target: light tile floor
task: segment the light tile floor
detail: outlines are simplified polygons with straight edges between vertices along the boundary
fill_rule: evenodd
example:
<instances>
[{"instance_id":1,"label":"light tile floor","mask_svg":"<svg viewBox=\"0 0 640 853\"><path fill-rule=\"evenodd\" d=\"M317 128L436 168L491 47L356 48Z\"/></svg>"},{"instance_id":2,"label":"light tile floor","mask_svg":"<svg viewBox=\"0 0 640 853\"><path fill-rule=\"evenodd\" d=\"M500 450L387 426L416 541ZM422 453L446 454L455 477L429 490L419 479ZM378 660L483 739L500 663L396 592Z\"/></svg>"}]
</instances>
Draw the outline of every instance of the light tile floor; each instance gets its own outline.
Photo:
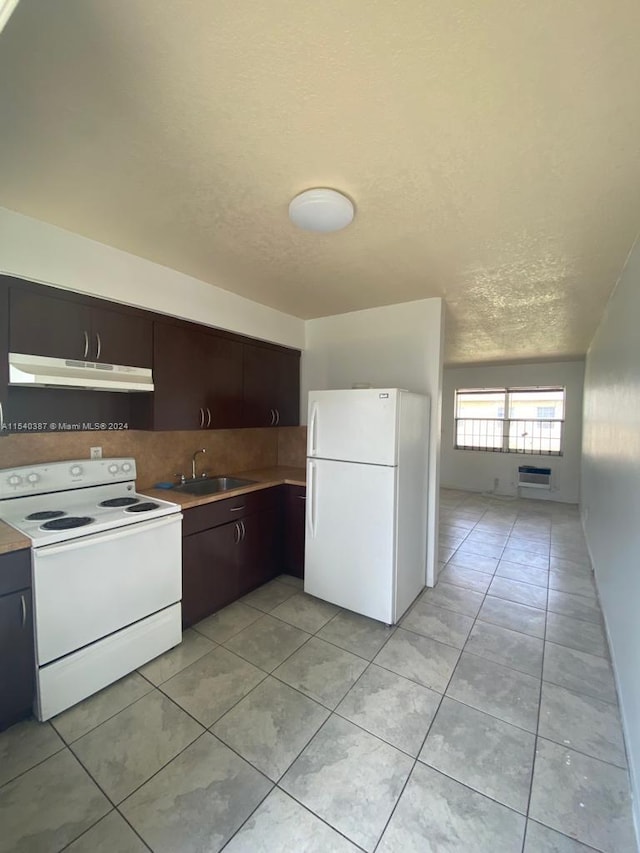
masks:
<instances>
[{"instance_id":1,"label":"light tile floor","mask_svg":"<svg viewBox=\"0 0 640 853\"><path fill-rule=\"evenodd\" d=\"M186 853L193 851L331 853L354 851L468 853L574 853L593 850L620 853L636 850L631 821L628 775L613 678L593 578L575 507L539 501L500 501L462 492L442 491L440 524L442 569L436 589L424 591L397 628L390 628L304 595L297 580L283 576L185 632L182 645L48 723L23 722L0 736L0 852L126 853L147 850Z\"/></svg>"}]
</instances>

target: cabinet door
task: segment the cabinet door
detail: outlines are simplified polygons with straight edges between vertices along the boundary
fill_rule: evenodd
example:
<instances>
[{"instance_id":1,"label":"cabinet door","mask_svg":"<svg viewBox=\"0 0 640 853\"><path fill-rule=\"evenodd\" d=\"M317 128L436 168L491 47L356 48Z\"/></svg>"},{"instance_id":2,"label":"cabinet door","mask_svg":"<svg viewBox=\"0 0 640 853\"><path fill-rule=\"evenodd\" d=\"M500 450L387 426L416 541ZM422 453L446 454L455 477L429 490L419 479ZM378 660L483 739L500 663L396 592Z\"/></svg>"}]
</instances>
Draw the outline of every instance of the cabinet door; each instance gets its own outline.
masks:
<instances>
[{"instance_id":1,"label":"cabinet door","mask_svg":"<svg viewBox=\"0 0 640 853\"><path fill-rule=\"evenodd\" d=\"M91 312L91 325L90 358L103 363L150 368L153 362L152 323L148 318L95 307Z\"/></svg>"},{"instance_id":2,"label":"cabinet door","mask_svg":"<svg viewBox=\"0 0 640 853\"><path fill-rule=\"evenodd\" d=\"M275 508L270 510L251 515L241 520L240 524L244 525L242 538L240 544L239 575L240 594L246 593L276 576L281 570L281 546L282 540L281 513Z\"/></svg>"},{"instance_id":3,"label":"cabinet door","mask_svg":"<svg viewBox=\"0 0 640 853\"><path fill-rule=\"evenodd\" d=\"M167 430L189 430L202 428L204 421L204 415L201 389L204 385L203 368L197 339L187 327L165 323L154 323L154 385L153 404L154 408L153 423L154 429Z\"/></svg>"},{"instance_id":4,"label":"cabinet door","mask_svg":"<svg viewBox=\"0 0 640 853\"><path fill-rule=\"evenodd\" d=\"M254 427L275 426L275 421L274 401L276 396L276 365L274 357L276 351L250 344L243 344L243 422L246 427Z\"/></svg>"},{"instance_id":5,"label":"cabinet door","mask_svg":"<svg viewBox=\"0 0 640 853\"><path fill-rule=\"evenodd\" d=\"M304 577L305 518L306 488L298 486L287 486L285 502L285 569L287 573L300 578Z\"/></svg>"},{"instance_id":6,"label":"cabinet door","mask_svg":"<svg viewBox=\"0 0 640 853\"><path fill-rule=\"evenodd\" d=\"M199 621L235 600L239 594L238 571L238 550L241 533L239 524L235 522L184 537L183 542L183 573L182 616L183 626L187 627Z\"/></svg>"},{"instance_id":7,"label":"cabinet door","mask_svg":"<svg viewBox=\"0 0 640 853\"><path fill-rule=\"evenodd\" d=\"M277 426L299 426L300 392L300 352L278 352L277 369L277 384L275 406L277 415L276 422Z\"/></svg>"},{"instance_id":8,"label":"cabinet door","mask_svg":"<svg viewBox=\"0 0 640 853\"><path fill-rule=\"evenodd\" d=\"M244 344L244 425L248 427L275 426L290 426L299 424L299 369L300 353L296 351L282 351L251 344Z\"/></svg>"},{"instance_id":9,"label":"cabinet door","mask_svg":"<svg viewBox=\"0 0 640 853\"><path fill-rule=\"evenodd\" d=\"M10 351L24 354L76 359L89 358L91 330L90 308L78 302L64 298L36 293L15 286L10 288Z\"/></svg>"},{"instance_id":10,"label":"cabinet door","mask_svg":"<svg viewBox=\"0 0 640 853\"><path fill-rule=\"evenodd\" d=\"M0 598L0 730L29 714L33 703L35 666L33 640L33 632L31 592L28 588Z\"/></svg>"},{"instance_id":11,"label":"cabinet door","mask_svg":"<svg viewBox=\"0 0 640 853\"><path fill-rule=\"evenodd\" d=\"M242 344L209 333L199 333L198 337L199 353L198 357L202 367L200 374L203 380L202 393L202 405L206 412L205 428L217 429L242 427L242 399L243 379Z\"/></svg>"}]
</instances>

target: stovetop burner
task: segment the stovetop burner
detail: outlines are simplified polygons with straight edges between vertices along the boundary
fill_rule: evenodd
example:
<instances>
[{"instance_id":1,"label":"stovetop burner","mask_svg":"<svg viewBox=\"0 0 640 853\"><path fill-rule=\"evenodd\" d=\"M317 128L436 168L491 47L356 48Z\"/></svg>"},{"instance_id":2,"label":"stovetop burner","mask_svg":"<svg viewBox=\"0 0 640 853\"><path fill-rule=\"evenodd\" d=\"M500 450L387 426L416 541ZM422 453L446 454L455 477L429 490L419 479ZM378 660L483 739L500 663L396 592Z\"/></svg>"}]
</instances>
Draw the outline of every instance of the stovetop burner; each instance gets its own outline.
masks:
<instances>
[{"instance_id":1,"label":"stovetop burner","mask_svg":"<svg viewBox=\"0 0 640 853\"><path fill-rule=\"evenodd\" d=\"M62 511L52 511L41 511L30 514L26 516L26 521L44 521L59 518L67 514Z\"/></svg>"},{"instance_id":2,"label":"stovetop burner","mask_svg":"<svg viewBox=\"0 0 640 853\"><path fill-rule=\"evenodd\" d=\"M138 503L125 509L125 512L131 513L136 512L145 512L150 511L159 507L159 504L150 501L148 502L144 502Z\"/></svg>"},{"instance_id":3,"label":"stovetop burner","mask_svg":"<svg viewBox=\"0 0 640 853\"><path fill-rule=\"evenodd\" d=\"M100 507L107 507L111 508L116 507L124 507L131 506L135 504L139 503L139 499L131 497L119 497L102 501L99 504Z\"/></svg>"},{"instance_id":4,"label":"stovetop burner","mask_svg":"<svg viewBox=\"0 0 640 853\"><path fill-rule=\"evenodd\" d=\"M58 518L45 522L40 528L44 530L63 530L81 527L94 522L93 518L85 516L81 517L69 516L70 517Z\"/></svg>"}]
</instances>

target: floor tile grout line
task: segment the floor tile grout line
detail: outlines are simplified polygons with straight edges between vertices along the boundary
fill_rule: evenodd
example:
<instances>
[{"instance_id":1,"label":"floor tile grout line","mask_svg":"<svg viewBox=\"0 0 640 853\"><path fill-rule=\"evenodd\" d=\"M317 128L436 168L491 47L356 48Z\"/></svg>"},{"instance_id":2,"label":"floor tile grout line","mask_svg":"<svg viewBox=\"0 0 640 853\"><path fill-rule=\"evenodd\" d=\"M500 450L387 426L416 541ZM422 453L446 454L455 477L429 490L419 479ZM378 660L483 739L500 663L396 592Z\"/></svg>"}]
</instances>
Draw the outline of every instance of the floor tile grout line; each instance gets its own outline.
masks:
<instances>
[{"instance_id":1,"label":"floor tile grout line","mask_svg":"<svg viewBox=\"0 0 640 853\"><path fill-rule=\"evenodd\" d=\"M538 698L538 707L536 717L536 729L535 734L533 759L531 767L531 775L527 800L525 830L523 835L522 850L524 852L526 845L526 841L527 831L533 793L533 789L537 757L537 750L540 721L540 717L542 705L542 695L544 679L544 653L546 646L547 620L549 593L547 589L547 606L545 615L545 619L543 643L543 655L540 686Z\"/></svg>"},{"instance_id":2,"label":"floor tile grout line","mask_svg":"<svg viewBox=\"0 0 640 853\"><path fill-rule=\"evenodd\" d=\"M542 681L542 659L541 657L540 670L540 675L535 675L525 670L506 664L501 661L497 661L483 654L478 653L466 648L466 643L461 652L480 659L500 666L512 672L516 672L522 675L528 676L540 682ZM530 639L538 639L540 638L530 637ZM527 637L530 635L522 635L521 636ZM500 628L502 626L491 626ZM490 623L481 623L485 625Z\"/></svg>"},{"instance_id":3,"label":"floor tile grout line","mask_svg":"<svg viewBox=\"0 0 640 853\"><path fill-rule=\"evenodd\" d=\"M112 814L115 813L124 820L147 850L153 852L152 848L148 845L137 831L129 822L124 815L120 813L116 806L112 805L111 809L94 823L80 834L68 842L61 848L59 849L58 853L63 853L68 850L71 846L84 837L90 832L103 820L104 820Z\"/></svg>"},{"instance_id":4,"label":"floor tile grout line","mask_svg":"<svg viewBox=\"0 0 640 853\"><path fill-rule=\"evenodd\" d=\"M165 762L156 771L122 799L116 803L102 786L73 749L71 745L68 747L72 754L85 770L92 780L104 794L113 807L119 810L120 805L124 802L145 784L153 778L194 743L202 737L207 731L207 728L173 700L164 693L162 695L176 706L180 711L188 716L198 724L203 730L191 741L182 748L173 756ZM91 731L95 731L103 725L101 724Z\"/></svg>"},{"instance_id":5,"label":"floor tile grout line","mask_svg":"<svg viewBox=\"0 0 640 853\"><path fill-rule=\"evenodd\" d=\"M466 649L466 645L473 630L477 622L517 634L523 637L544 642L542 638L498 624L488 622L480 618L480 609L475 617L442 608L437 605L430 605L430 606L441 609L472 619L472 623L463 646L456 646L426 634L422 634L418 631L412 628L408 628L401 624L398 627L406 631L457 650L461 655L463 651L467 653L517 672L527 675L534 678L538 677L526 671L502 662L494 660L476 652ZM541 653L544 654L544 645ZM541 674L538 680L543 679ZM541 672L542 674L542 660L541 662Z\"/></svg>"},{"instance_id":6,"label":"floor tile grout line","mask_svg":"<svg viewBox=\"0 0 640 853\"><path fill-rule=\"evenodd\" d=\"M75 753L71 748L70 744L66 744L66 741L63 746L55 753L52 754L52 756L49 756L47 757L53 757L53 754L54 755L58 753L64 749L69 749L69 750L76 759L76 760L80 761L79 760ZM149 695L149 692L153 691L154 689L157 690L162 693L163 691L161 690L159 685L154 685L152 682L150 691L146 694L143 695ZM332 714L333 715L340 717L340 716L337 712L337 710L328 709L329 710L329 714L327 718L327 720L331 718ZM373 663L373 661L371 660L367 660L367 665L365 668L365 669L360 677L366 672ZM95 779L94 779L86 768L84 768L84 765L82 765L82 762L78 762L81 764L88 774L92 780L98 784ZM383 738L380 738L376 735L370 732L366 732L372 736L377 738L377 739L382 741L385 742ZM609 762L604 761L602 760L604 759L597 758L594 756L587 756L593 758L596 760L601 761L604 763L611 763ZM119 710L124 710L132 704L136 704L134 703L144 697L139 697L139 699L138 699L126 706L125 707L125 708ZM476 613L476 616L474 620L474 626L476 621L481 621L483 620L479 620L479 612L480 612L479 610L477 615ZM441 694L441 698L439 703L438 706L438 710L439 710L442 703L442 699L444 698L444 694ZM390 635L385 641L385 642L381 648L390 640L393 635L391 633ZM437 714L436 712L433 717L429 726L429 730L433 724L433 720L434 720ZM255 765L253 765L241 756L239 756L241 759L249 764L253 767ZM195 743L204 733L203 731L192 743ZM486 590L483 597L483 601L487 598L488 594L488 593ZM611 766L615 767L619 769L623 769L624 768L620 768L619 765L612 764ZM311 636L315 636L324 626L321 626L315 634ZM545 619L545 642L546 640L546 617ZM170 759L170 760L167 764L174 760L177 756L177 755ZM458 660L463 651L461 650L459 650L460 654L459 653ZM540 713L540 709L539 707L538 714L538 721L539 719ZM416 760L414 762L413 767L415 767L415 765L418 759L416 757ZM453 675L453 671L448 683L449 684ZM107 720L112 718L110 716L108 719L104 721L100 725L107 721L109 721ZM337 617L340 614L335 614L335 615L332 619ZM572 751L579 752L581 751L579 750L574 750L572 747ZM178 705L181 709L182 710L186 713L185 709L181 708L182 707ZM355 723L351 723L359 728L361 728ZM258 683L263 683L265 679L263 679ZM547 600L548 602L549 593L548 591L547 596ZM338 708L340 703L339 702L337 706L336 704L336 709ZM265 615L265 611L261 611L263 615ZM115 808L117 810L119 810L117 804ZM175 702L173 703L175 704L179 704L174 701L176 700L170 700ZM442 772L436 769L436 768L435 768L439 774L440 773ZM576 620L579 621L589 621L587 620ZM353 686L355 686L355 683L360 679L357 679ZM448 689L448 685L447 684L447 688L444 689L446 693L446 689ZM426 736L425 734L425 741L428 734L428 732ZM184 748L187 749L191 744ZM267 673L267 678L268 676L271 673ZM364 732L368 731L365 729L363 729ZM307 746L304 746L302 752L306 747ZM582 753L580 754L587 755L586 753ZM484 793L483 796L487 797L486 793L485 795ZM291 653L295 655L295 651ZM572 691L575 692L579 693L579 691ZM589 654L589 652L584 652L587 654ZM292 762L293 764L297 758ZM446 776L448 774L441 774ZM550 742L555 743L554 741L550 741ZM305 808L307 807L303 805L304 809ZM547 613L549 612L547 607ZM470 652L470 654L475 654L471 652ZM150 680L148 679L144 679L148 681ZM563 687L565 686L561 685L559 686ZM393 748L397 749L399 748L395 747ZM460 783L458 784L463 784L464 786L464 783ZM472 788L471 788L471 790L476 790ZM487 798L491 799L493 798L489 797ZM104 818L100 818L101 821ZM290 687L291 687L291 685L287 685ZM170 699L171 699L171 697L167 697ZM312 735L312 737L310 740L314 737ZM401 798L398 798L398 802L399 800ZM510 630L514 630L512 629L507 629ZM561 644L556 644L559 645L563 645ZM539 738L539 735L536 736ZM434 605L432 606L436 606L438 605ZM279 617L275 617L273 618L277 618ZM325 625L327 624L329 623L325 623ZM206 639L210 639L212 638L208 638ZM331 641L327 641L325 642L329 642ZM575 651L579 651L581 650L577 650ZM454 666L454 670L455 672L455 668ZM305 695L307 694L303 694L301 695ZM214 737L213 733L211 733ZM424 746L424 742L423 740L423 744ZM164 766L166 767L166 763ZM255 768L256 770L259 768ZM451 778L453 777L449 777L447 778ZM465 787L469 787L471 786L467 786ZM214 642L215 644L215 641L211 641ZM215 725L215 722L214 724L211 725ZM75 740L79 740L79 737L78 739ZM557 744L560 745L561 747L561 744ZM508 806L505 807L509 808ZM338 648L340 648L339 645ZM145 677L143 676L142 676L143 678ZM93 730L94 729L90 730L93 731ZM393 746L393 744L390 745ZM184 750L185 749L181 750L184 751ZM403 751L401 750L400 750L401 752ZM99 784L98 787L100 787ZM265 795L268 796L268 795L269 794ZM110 812L107 813L110 814ZM321 818L320 818L321 820L323 819ZM445 609L447 608L442 608ZM564 614L559 614L562 615ZM330 621L332 620L327 620ZM291 623L286 623L289 624ZM518 633L520 632L515 632ZM202 635L205 636L207 635ZM567 647L570 648L572 647ZM347 651L349 650L344 650ZM593 655L596 656L598 655ZM551 683L553 682L548 682ZM257 684L256 687L258 686ZM254 689L256 688L251 688ZM291 688L294 689L296 688ZM348 688L351 689L353 688ZM564 688L567 689L569 688ZM347 693L349 692L348 690ZM585 695L587 694L582 694ZM454 700L457 701L459 700ZM605 700L600 700L603 701ZM610 704L612 703L607 703ZM93 727L96 728L98 727ZM178 755L180 754L179 752ZM38 762L41 763L43 762ZM36 766L38 765L33 765ZM27 772L29 771L24 771ZM262 771L257 771L260 772ZM96 823L98 822L97 820ZM247 606L249 606L248 604ZM453 612L455 612L454 610ZM572 618L571 616L570 618ZM575 618L574 616L573 618ZM295 627L297 627L296 625ZM379 649L378 651L380 651ZM404 677L403 675L402 677ZM409 680L411 680L410 678ZM424 686L423 684L422 686ZM437 690L436 692L438 692ZM166 695L165 693L164 695ZM345 695L347 695L346 693ZM596 696L595 698L597 698ZM118 711L117 713L119 713ZM197 722L199 722L198 720ZM350 720L349 722L351 722ZM404 754L406 754L405 752ZM45 758L44 760L46 760ZM160 772L159 770L158 772ZM153 775L155 775L154 773ZM150 778L152 778L151 776ZM270 779L269 781L271 781ZM457 781L456 779L455 781ZM145 784L144 782L143 784ZM131 796L130 794L129 796ZM107 799L109 799L108 797ZM126 797L125 799L127 799ZM496 802L498 802L497 800ZM567 837L569 837L568 835ZM472 627L473 629L473 626ZM456 665L457 667L457 664ZM307 744L308 746L308 743ZM124 803L124 800L123 801ZM126 821L126 818L125 819Z\"/></svg>"},{"instance_id":7,"label":"floor tile grout line","mask_svg":"<svg viewBox=\"0 0 640 853\"><path fill-rule=\"evenodd\" d=\"M272 783L272 787L260 803L245 820L227 842L225 843L225 847L236 834L238 833L264 801L276 788L286 795L290 797L303 808L305 809L332 829L349 840L347 837L295 796L280 785L284 777L306 749L310 743L322 730L327 724L333 715L334 711L330 711L326 718L314 733L310 737L286 769L275 782L268 777L254 765L241 755L232 747L227 747L234 751L239 757L253 768L259 772ZM229 746L222 739L218 738L225 746Z\"/></svg>"},{"instance_id":8,"label":"floor tile grout line","mask_svg":"<svg viewBox=\"0 0 640 853\"><path fill-rule=\"evenodd\" d=\"M446 685L441 696L441 699L429 725L426 733L424 737L420 748L418 751L412 767L391 812L383 830L379 837L374 849L376 851L392 819L408 784L413 774L431 730L439 713L454 675L458 667L464 650L464 646L460 651L456 663L452 670ZM467 636L467 641L478 618L478 615L486 597L486 591L483 596L483 600L474 619Z\"/></svg>"},{"instance_id":9,"label":"floor tile grout line","mask_svg":"<svg viewBox=\"0 0 640 853\"><path fill-rule=\"evenodd\" d=\"M265 677L226 711L213 723L208 728L209 731L220 720L241 702L261 684L269 677L271 677L293 690L294 690L302 696L314 702L328 711L333 714L334 709L326 705L316 698L312 697L285 681L274 673L275 671L300 650L314 637L316 637L318 632L325 626L323 625L315 634L311 635L296 649L282 661L282 663L276 666L273 671L269 672L266 671L260 667L244 658L241 658L266 674ZM352 654L361 660L366 661L367 665L356 681L356 682L362 677L373 661L362 657L354 653L340 647L322 638L318 637L317 638L345 652ZM377 655L391 638L395 632L395 629L386 639L376 654ZM342 607L326 624L336 618L341 612L346 612ZM338 702L338 705L342 701L351 688L351 686ZM222 646L225 650L230 652L233 654L237 654L237 653L223 646ZM239 654L236 656L241 657ZM251 627L250 625L245 627Z\"/></svg>"},{"instance_id":10,"label":"floor tile grout line","mask_svg":"<svg viewBox=\"0 0 640 853\"><path fill-rule=\"evenodd\" d=\"M576 844L582 845L588 853L611 853L611 851L604 851L589 845L584 842L579 841L574 837L570 836L554 827L549 826L538 819L527 818L527 829L529 822L539 825L554 832L573 843ZM537 853L537 851L532 851L532 853Z\"/></svg>"},{"instance_id":11,"label":"floor tile grout line","mask_svg":"<svg viewBox=\"0 0 640 853\"><path fill-rule=\"evenodd\" d=\"M112 719L120 713L135 704L141 699L159 688L152 683L136 670L128 675L135 673L139 675L149 684L150 688L143 694L130 701L113 713L102 719L88 730L72 740L67 741L55 726L53 722L50 721L54 729L64 742L69 747L94 731L102 725ZM107 690L118 682L115 682L102 689ZM86 698L89 699L98 694L93 694ZM128 676L122 677L127 678Z\"/></svg>"},{"instance_id":12,"label":"floor tile grout line","mask_svg":"<svg viewBox=\"0 0 640 853\"><path fill-rule=\"evenodd\" d=\"M277 782L274 783L274 787L276 787L288 796L292 797L300 806L304 808L327 825L333 830L337 832L351 842L353 840L349 839L335 827L334 827L327 821L319 815L318 815L311 809L305 804L300 801L292 794L280 786L280 783L286 774L289 770L295 763L299 759L302 754L307 748L311 742L320 732L326 725L333 716L350 723L366 734L370 736L374 737L382 742L387 743L387 742L370 732L360 726L352 721L346 719L336 712L337 708L346 696L355 686L360 680L368 670L373 663L373 660L367 660L367 665L363 671L358 677L354 683L349 687L345 693L341 698L336 704L335 708L330 708L317 700L309 696L286 682L283 681L276 676L272 673L268 674L275 678L283 684L294 690L306 698L317 703L321 707L322 707L329 712L326 718L320 726L310 737L306 742L294 759L290 762L288 767L280 777ZM387 638L380 648L376 653L376 656L391 638L395 632L394 630ZM325 625L337 617L340 613L345 612L344 609L340 609L334 616L329 619ZM237 753L241 758L248 763L253 767L260 772L257 767L250 762L245 758ZM322 630L324 625L317 630L316 634L311 636L316 636L318 632ZM302 648L309 640L307 640L298 648ZM250 815L243 823L242 826L250 819ZM387 744L395 749L399 749L391 744ZM397 750L405 755L407 754L401 750ZM359 845L355 844L359 849L363 849ZM225 741L221 742L228 746ZM242 827L241 827L236 831L239 832ZM349 650L340 649L343 651L347 651ZM292 655L296 653L293 651ZM365 660L364 657L360 659ZM218 718L222 720L222 717ZM337 648L341 647L335 646ZM229 712L227 711L225 714ZM308 638L311 639L311 637Z\"/></svg>"},{"instance_id":13,"label":"floor tile grout line","mask_svg":"<svg viewBox=\"0 0 640 853\"><path fill-rule=\"evenodd\" d=\"M542 682L558 687L562 688L579 696L583 696L587 698L594 699L611 706L619 710L619 704L616 696L616 701L612 702L602 698L575 688L570 688L565 685L543 677Z\"/></svg>"},{"instance_id":14,"label":"floor tile grout line","mask_svg":"<svg viewBox=\"0 0 640 853\"><path fill-rule=\"evenodd\" d=\"M166 762L146 780L133 791L129 794L121 801L117 803L112 799L100 783L74 750L73 745L83 738L79 738L70 744L65 744L64 748L68 750L73 757L87 774L91 780L102 793L113 808L119 811L119 805L123 802L144 784L152 778L178 756L183 752L197 740L208 730L204 727L204 731L200 733L197 737L182 749L174 756ZM202 727L202 724L194 718L180 706L164 694L162 694L178 707L178 709L192 718ZM150 695L153 691L148 691L144 696L140 697L134 702L120 710L125 710L138 702L142 699ZM85 734L90 734L98 729L108 721L108 720L105 720ZM100 821L102 818L101 818L92 825L93 826ZM157 687L158 692L163 693ZM109 720L113 718L114 717L110 717ZM57 752L63 751L61 749Z\"/></svg>"},{"instance_id":15,"label":"floor tile grout line","mask_svg":"<svg viewBox=\"0 0 640 853\"><path fill-rule=\"evenodd\" d=\"M446 685L443 691L437 708L432 718L412 766L386 823L382 831L374 848L374 853L377 849L396 811L408 784L414 772L431 730L439 713L454 675L459 665L464 647L459 652L458 658L455 665L452 670ZM477 613L466 639L470 636L478 617ZM483 597L483 601L478 610L478 614L487 595L486 592Z\"/></svg>"},{"instance_id":16,"label":"floor tile grout line","mask_svg":"<svg viewBox=\"0 0 640 853\"><path fill-rule=\"evenodd\" d=\"M62 745L53 752L42 759L37 761L26 769L21 771L14 776L4 782L0 786L0 790L1 792L4 788L22 777L30 771L38 767L64 750L69 748L66 742L62 741ZM32 718L27 718L28 719L19 722L24 722Z\"/></svg>"}]
</instances>

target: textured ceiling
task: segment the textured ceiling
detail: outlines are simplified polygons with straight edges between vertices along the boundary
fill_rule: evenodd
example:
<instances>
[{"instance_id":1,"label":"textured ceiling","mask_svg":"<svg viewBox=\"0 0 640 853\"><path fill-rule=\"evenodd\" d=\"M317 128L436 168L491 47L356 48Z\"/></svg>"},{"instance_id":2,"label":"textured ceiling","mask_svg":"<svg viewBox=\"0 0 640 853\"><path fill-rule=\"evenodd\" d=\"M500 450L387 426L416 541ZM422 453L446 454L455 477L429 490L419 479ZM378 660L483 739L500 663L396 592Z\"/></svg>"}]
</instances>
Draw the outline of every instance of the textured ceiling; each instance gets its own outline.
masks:
<instances>
[{"instance_id":1,"label":"textured ceiling","mask_svg":"<svg viewBox=\"0 0 640 853\"><path fill-rule=\"evenodd\" d=\"M636 0L328 0L316 4L290 0L21 0L0 39L0 204L187 273L304 319L432 296L446 298L448 363L577 356L584 354L640 224L640 6ZM342 232L323 236L295 230L286 217L290 196L311 186L334 186L348 193L358 205L355 223Z\"/></svg>"}]
</instances>

